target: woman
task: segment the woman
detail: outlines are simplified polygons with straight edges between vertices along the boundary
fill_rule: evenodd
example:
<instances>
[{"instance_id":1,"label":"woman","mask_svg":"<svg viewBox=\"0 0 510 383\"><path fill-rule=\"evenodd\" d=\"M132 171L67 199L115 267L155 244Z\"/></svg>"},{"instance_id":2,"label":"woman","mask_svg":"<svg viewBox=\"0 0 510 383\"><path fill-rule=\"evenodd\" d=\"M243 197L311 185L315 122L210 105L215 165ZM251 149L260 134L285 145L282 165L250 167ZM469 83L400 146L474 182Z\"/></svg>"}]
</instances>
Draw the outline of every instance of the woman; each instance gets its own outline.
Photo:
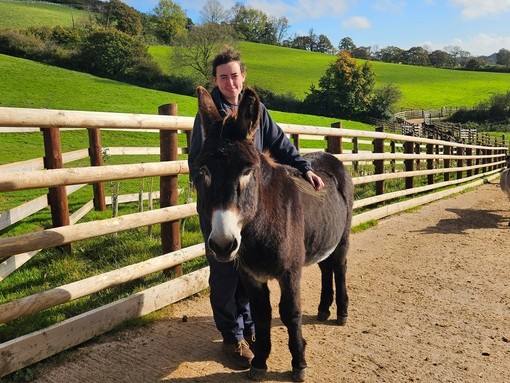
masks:
<instances>
[{"instance_id":1,"label":"woman","mask_svg":"<svg viewBox=\"0 0 510 383\"><path fill-rule=\"evenodd\" d=\"M253 354L250 348L255 339L255 330L251 316L248 298L246 294L236 266L233 262L223 263L217 261L210 255L206 246L206 254L210 267L210 299L216 326L221 333L223 338L222 350L236 367L243 368L249 368ZM215 57L212 64L213 79L215 86L211 93L213 99L218 109L223 116L236 109L242 95L244 83L246 78L246 67L241 61L239 53L230 48L226 48ZM259 125L255 139L256 146L260 151L269 150L270 154L277 162L295 167L300 170L304 177L318 190L324 186L322 179L313 172L309 162L304 160L282 130L271 118L265 106L261 103L261 113ZM198 192L197 208L200 214L200 203L201 173L194 163L201 149L203 141L200 116L196 116L194 123L188 161L190 172L190 176ZM206 237L206 231L201 221L202 234Z\"/></svg>"}]
</instances>

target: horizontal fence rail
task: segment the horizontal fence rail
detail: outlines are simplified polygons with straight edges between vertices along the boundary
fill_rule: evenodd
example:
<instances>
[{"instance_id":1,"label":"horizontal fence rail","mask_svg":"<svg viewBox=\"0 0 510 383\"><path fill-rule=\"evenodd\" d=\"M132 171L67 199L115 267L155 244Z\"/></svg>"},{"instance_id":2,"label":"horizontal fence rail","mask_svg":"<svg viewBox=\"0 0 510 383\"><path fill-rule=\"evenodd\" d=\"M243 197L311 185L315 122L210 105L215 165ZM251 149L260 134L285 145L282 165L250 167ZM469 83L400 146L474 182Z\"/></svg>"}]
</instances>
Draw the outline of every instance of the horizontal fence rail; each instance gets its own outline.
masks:
<instances>
[{"instance_id":1,"label":"horizontal fence rail","mask_svg":"<svg viewBox=\"0 0 510 383\"><path fill-rule=\"evenodd\" d=\"M79 344L113 328L124 320L142 316L207 288L208 267L180 276L180 264L205 255L204 243L180 249L179 220L196 215L196 204L191 201L179 205L176 177L189 173L187 161L176 157L187 153L187 147L177 147L177 134L185 135L188 144L194 118L174 116L172 106L159 108L161 115L91 112L14 108L0 108L0 126L9 127L9 133L37 126L43 134L46 157L0 165L0 193L10 194L33 189L48 189L48 194L0 213L0 228L5 234L0 240L0 281L34 257L42 249L70 246L76 242L151 225L161 224L162 255L108 272L0 304L0 324L12 321L159 271L174 270L175 278L165 283L43 329L0 344L0 377ZM363 131L343 128L339 122L328 128L291 124L279 124L302 152L327 150L343 161L351 172L357 192L368 194L355 199L353 225L382 218L481 184L484 180L497 177L503 169L508 155L508 148L503 144L488 145L484 142L473 145L378 131ZM118 202L158 198L161 204L158 209L88 222L78 222L93 209L104 210L107 204L113 206L114 195L105 197L103 182L142 178L160 177L159 190L137 194L115 196ZM146 134L160 132L160 148L101 147L100 132L107 129L124 129ZM52 212L53 228L9 236L9 227L48 206ZM59 144L59 132L66 129L87 129L90 147L62 154ZM159 155L161 161L121 165L104 165L101 161L102 150L111 155ZM67 196L89 183L93 188L94 198L72 214L68 211ZM91 167L63 167L63 163L69 163L90 157ZM324 140L326 149L306 148L306 142ZM386 190L387 184L401 180L401 190Z\"/></svg>"}]
</instances>

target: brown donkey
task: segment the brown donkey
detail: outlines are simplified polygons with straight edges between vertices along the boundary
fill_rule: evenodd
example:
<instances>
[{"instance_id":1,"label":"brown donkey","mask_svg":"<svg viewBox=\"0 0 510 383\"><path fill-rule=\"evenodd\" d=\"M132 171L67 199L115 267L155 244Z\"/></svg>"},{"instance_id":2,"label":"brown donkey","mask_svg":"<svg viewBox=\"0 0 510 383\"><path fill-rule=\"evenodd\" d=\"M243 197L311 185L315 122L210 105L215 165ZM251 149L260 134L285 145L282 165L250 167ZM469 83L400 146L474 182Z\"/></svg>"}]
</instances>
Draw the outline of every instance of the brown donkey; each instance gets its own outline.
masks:
<instances>
[{"instance_id":1,"label":"brown donkey","mask_svg":"<svg viewBox=\"0 0 510 383\"><path fill-rule=\"evenodd\" d=\"M333 279L336 288L337 322L342 325L346 322L348 301L345 277L353 201L353 183L343 164L334 156L321 151L305 156L311 163L314 170L325 182L325 188L317 192L294 168L277 164L255 147L253 140L258 125L260 106L258 95L249 88L245 89L237 113L221 118L208 92L200 86L198 90L199 107L205 140L196 162L203 178L199 198L201 217L206 227L205 239L208 250L221 262L237 260L245 286L249 295L256 336L249 377L254 380L261 380L267 368L266 362L270 353L271 308L267 280L276 278L281 288L279 310L281 319L288 329L289 347L292 357L292 377L294 381L304 381L306 368L305 353L305 341L302 336L302 317L300 297L300 283L302 266L318 262L322 273L321 299L318 310L318 320L328 320L333 299Z\"/></svg>"}]
</instances>

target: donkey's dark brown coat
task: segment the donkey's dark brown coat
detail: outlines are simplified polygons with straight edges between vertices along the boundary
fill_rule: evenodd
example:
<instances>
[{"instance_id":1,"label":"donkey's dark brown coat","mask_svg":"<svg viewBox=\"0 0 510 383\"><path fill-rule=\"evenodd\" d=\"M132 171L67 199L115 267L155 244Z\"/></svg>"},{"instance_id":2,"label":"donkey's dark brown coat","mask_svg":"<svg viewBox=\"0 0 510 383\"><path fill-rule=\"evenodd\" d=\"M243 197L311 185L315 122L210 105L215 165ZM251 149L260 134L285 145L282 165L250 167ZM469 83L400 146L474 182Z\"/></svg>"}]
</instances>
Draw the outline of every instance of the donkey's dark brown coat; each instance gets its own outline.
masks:
<instances>
[{"instance_id":1,"label":"donkey's dark brown coat","mask_svg":"<svg viewBox=\"0 0 510 383\"><path fill-rule=\"evenodd\" d=\"M220 261L237 260L249 296L256 331L255 356L251 363L250 378L260 380L267 368L266 362L270 352L271 309L267 281L276 277L281 288L281 296L279 308L281 318L288 330L294 380L303 382L305 375L305 343L301 329L302 320L300 296L300 283L302 266L318 262L322 272L322 288L318 314L318 320L325 320L330 316L329 308L333 301L333 278L336 286L337 322L344 325L347 315L348 298L345 279L347 254L353 202L353 186L351 178L341 162L329 153L317 152L305 157L310 160L315 172L321 176L325 184L324 189L317 191L293 168L277 164L256 149L252 139L258 126L260 102L256 93L249 88L245 90L237 113L223 119L218 112L208 92L201 86L198 90L200 112L205 140L196 164L201 170L203 183L199 191L199 210L205 225L208 250Z\"/></svg>"}]
</instances>

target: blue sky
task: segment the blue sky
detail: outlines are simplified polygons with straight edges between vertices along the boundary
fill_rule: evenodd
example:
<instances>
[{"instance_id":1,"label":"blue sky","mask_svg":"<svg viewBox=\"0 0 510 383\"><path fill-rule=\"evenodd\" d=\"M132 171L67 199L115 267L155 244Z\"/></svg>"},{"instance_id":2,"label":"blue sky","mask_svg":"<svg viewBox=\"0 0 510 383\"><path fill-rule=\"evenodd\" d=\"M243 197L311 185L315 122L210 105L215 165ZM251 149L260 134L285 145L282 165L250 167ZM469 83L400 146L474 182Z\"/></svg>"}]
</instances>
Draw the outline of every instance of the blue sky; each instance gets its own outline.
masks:
<instances>
[{"instance_id":1,"label":"blue sky","mask_svg":"<svg viewBox=\"0 0 510 383\"><path fill-rule=\"evenodd\" d=\"M291 38L294 34L307 35L311 28L316 35L325 34L336 48L343 37L350 37L356 46L367 46L380 49L389 46L396 46L406 50L414 46L421 46L431 50L455 46L469 52L475 56L492 54L503 48L510 50L510 28L506 27L510 16L510 0L376 0L370 1L352 0L237 0L246 5L263 11L267 14L278 17L284 16L288 19L290 27L288 34ZM205 4L205 0L172 0L178 4L196 24L200 23L199 13ZM150 13L160 0L122 0L127 4L144 13ZM227 10L234 5L236 0L223 0L222 3Z\"/></svg>"}]
</instances>

